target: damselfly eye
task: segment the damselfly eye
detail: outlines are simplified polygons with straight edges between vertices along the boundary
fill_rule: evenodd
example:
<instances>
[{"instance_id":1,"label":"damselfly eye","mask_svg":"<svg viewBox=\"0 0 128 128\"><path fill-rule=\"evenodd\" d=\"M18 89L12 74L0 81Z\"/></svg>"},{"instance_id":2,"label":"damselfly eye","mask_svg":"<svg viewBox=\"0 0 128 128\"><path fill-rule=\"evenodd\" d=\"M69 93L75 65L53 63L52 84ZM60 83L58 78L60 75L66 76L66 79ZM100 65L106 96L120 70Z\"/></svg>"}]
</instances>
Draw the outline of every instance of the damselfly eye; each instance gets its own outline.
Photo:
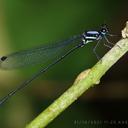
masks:
<instances>
[{"instance_id":1,"label":"damselfly eye","mask_svg":"<svg viewBox=\"0 0 128 128\"><path fill-rule=\"evenodd\" d=\"M102 28L102 32L106 32L106 31L105 27L103 30Z\"/></svg>"},{"instance_id":2,"label":"damselfly eye","mask_svg":"<svg viewBox=\"0 0 128 128\"><path fill-rule=\"evenodd\" d=\"M102 34L105 34L109 31L105 28L102 28L101 31Z\"/></svg>"}]
</instances>

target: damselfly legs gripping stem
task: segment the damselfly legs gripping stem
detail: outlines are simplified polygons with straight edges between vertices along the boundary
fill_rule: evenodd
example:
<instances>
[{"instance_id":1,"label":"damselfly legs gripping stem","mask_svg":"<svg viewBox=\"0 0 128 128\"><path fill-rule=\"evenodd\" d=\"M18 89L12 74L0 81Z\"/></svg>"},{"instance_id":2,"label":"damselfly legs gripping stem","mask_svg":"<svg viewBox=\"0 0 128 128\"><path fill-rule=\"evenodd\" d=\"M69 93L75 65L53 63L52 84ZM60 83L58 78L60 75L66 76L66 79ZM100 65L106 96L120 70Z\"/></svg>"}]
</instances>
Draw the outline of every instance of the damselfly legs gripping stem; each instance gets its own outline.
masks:
<instances>
[{"instance_id":1,"label":"damselfly legs gripping stem","mask_svg":"<svg viewBox=\"0 0 128 128\"><path fill-rule=\"evenodd\" d=\"M109 45L114 45L108 40L107 36L114 36L110 34L109 33L109 32L106 26L107 25L103 25L99 31L87 31L82 34L75 36L65 41L61 42L51 45L43 46L28 50L21 51L19 52L13 53L9 55L1 57L0 64L0 68L3 69L13 69L23 67L27 65L31 65L39 63L44 63L54 55L54 56L62 50L68 46L73 44L75 45L61 56L56 59L51 63L44 68L41 69L29 79L28 79L22 83L0 100L0 105L4 103L6 101L12 96L16 94L16 92L17 92L24 88L35 79L42 74L47 71L53 66L62 60L71 53L79 48L83 47L84 46L89 43L96 42L96 44L93 50L94 53L99 60L99 57L96 52L96 48L97 48L101 40L105 38L106 42L104 45L110 48L112 47ZM79 43L74 43L74 42L78 42Z\"/></svg>"}]
</instances>

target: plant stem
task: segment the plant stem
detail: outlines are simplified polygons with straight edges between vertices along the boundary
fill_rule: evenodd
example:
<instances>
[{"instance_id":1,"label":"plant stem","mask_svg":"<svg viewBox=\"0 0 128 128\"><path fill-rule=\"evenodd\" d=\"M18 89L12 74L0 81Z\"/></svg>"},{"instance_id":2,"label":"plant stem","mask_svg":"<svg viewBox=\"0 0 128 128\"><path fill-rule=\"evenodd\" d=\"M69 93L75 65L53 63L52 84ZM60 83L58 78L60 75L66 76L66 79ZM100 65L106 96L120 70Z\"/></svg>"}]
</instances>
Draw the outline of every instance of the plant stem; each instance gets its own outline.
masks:
<instances>
[{"instance_id":1,"label":"plant stem","mask_svg":"<svg viewBox=\"0 0 128 128\"><path fill-rule=\"evenodd\" d=\"M128 51L128 41L127 37L124 39L120 39L122 40L118 41L116 45L106 54L104 56L99 62L90 69L85 72L84 72L80 75L72 86L66 91L56 100L47 108L38 116L29 124L25 127L28 128L42 128L46 126L53 120L62 112L70 105L82 95L85 91L91 87L92 87L97 84L98 84L101 78L116 62Z\"/></svg>"}]
</instances>

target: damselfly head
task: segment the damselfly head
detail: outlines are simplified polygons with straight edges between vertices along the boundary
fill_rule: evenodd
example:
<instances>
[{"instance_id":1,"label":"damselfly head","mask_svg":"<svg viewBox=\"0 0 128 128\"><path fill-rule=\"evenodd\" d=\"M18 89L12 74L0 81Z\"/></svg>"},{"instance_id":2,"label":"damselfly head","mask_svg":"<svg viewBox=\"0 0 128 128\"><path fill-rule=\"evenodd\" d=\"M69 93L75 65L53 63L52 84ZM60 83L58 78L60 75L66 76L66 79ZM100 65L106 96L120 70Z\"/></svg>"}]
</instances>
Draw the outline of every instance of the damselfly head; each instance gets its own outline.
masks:
<instances>
[{"instance_id":1,"label":"damselfly head","mask_svg":"<svg viewBox=\"0 0 128 128\"><path fill-rule=\"evenodd\" d=\"M114 36L118 36L120 35L110 34L109 31L108 26L106 24L102 24L101 27L100 33L103 35L107 35L112 37Z\"/></svg>"},{"instance_id":2,"label":"damselfly head","mask_svg":"<svg viewBox=\"0 0 128 128\"><path fill-rule=\"evenodd\" d=\"M103 35L105 35L109 34L109 32L108 28L106 24L103 24L101 27L100 33Z\"/></svg>"}]
</instances>

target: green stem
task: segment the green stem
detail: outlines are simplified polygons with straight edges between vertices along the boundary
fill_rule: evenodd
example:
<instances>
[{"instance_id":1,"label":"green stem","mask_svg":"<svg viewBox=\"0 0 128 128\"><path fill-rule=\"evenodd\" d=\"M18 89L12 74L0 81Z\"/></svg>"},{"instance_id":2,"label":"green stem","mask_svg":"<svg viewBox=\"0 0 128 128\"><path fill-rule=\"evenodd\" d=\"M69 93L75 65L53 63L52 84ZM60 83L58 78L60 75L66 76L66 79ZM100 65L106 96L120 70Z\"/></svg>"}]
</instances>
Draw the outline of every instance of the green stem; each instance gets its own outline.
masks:
<instances>
[{"instance_id":1,"label":"green stem","mask_svg":"<svg viewBox=\"0 0 128 128\"><path fill-rule=\"evenodd\" d=\"M87 72L87 71L82 73L74 84L65 92L56 100L47 108L38 116L29 124L25 127L28 128L42 128L46 126L53 120L62 112L70 105L82 95L86 90L95 85L98 84L102 76L118 61L128 50L128 39L126 38L127 39L122 39L118 42L117 43L102 59Z\"/></svg>"}]
</instances>

